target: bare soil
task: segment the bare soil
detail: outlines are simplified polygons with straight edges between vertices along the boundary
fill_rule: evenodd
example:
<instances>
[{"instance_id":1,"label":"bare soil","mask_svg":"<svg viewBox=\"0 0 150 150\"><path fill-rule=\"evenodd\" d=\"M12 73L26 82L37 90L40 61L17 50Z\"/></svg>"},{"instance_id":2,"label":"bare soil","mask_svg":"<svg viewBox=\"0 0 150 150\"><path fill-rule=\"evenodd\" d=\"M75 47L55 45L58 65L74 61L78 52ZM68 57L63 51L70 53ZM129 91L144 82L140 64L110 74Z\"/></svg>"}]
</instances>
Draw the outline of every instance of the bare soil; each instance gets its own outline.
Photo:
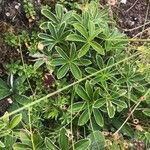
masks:
<instances>
[{"instance_id":1,"label":"bare soil","mask_svg":"<svg viewBox=\"0 0 150 150\"><path fill-rule=\"evenodd\" d=\"M128 36L133 37L144 37L148 35L149 35L150 31L149 26L150 28L150 11L149 7L150 3L149 4L148 0L127 0L126 4L120 3L119 5L119 3L113 7L112 8L114 15L115 16L118 23L122 31L126 33Z\"/></svg>"}]
</instances>

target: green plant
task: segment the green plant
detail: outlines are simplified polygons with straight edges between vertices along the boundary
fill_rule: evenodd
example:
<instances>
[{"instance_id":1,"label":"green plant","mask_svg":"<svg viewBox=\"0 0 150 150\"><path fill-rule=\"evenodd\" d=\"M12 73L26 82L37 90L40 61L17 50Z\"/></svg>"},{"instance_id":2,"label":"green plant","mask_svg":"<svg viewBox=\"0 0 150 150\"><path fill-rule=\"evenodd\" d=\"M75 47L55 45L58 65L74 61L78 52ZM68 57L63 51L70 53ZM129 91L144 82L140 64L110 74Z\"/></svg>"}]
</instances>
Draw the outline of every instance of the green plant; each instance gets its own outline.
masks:
<instances>
[{"instance_id":1,"label":"green plant","mask_svg":"<svg viewBox=\"0 0 150 150\"><path fill-rule=\"evenodd\" d=\"M35 1L29 0L23 0L23 5L25 13L26 16L29 22L33 22L36 18L36 13L33 3Z\"/></svg>"}]
</instances>

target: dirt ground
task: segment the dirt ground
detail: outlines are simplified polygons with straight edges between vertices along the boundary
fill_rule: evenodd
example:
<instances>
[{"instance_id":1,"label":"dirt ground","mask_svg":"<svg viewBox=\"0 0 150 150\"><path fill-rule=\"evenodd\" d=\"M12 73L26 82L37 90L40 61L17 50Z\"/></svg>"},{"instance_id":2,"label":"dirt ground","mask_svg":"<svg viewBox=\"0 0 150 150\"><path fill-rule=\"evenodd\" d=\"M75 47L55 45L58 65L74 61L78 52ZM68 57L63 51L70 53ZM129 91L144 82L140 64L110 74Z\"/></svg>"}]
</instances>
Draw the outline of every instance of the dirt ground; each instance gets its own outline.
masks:
<instances>
[{"instance_id":1,"label":"dirt ground","mask_svg":"<svg viewBox=\"0 0 150 150\"><path fill-rule=\"evenodd\" d=\"M150 3L148 1L150 0L127 0L126 4L120 3L119 3L113 7L112 8L115 17L122 31L126 33L128 36L133 37L144 37L150 34L150 28L149 30L150 24L150 11L149 7Z\"/></svg>"}]
</instances>

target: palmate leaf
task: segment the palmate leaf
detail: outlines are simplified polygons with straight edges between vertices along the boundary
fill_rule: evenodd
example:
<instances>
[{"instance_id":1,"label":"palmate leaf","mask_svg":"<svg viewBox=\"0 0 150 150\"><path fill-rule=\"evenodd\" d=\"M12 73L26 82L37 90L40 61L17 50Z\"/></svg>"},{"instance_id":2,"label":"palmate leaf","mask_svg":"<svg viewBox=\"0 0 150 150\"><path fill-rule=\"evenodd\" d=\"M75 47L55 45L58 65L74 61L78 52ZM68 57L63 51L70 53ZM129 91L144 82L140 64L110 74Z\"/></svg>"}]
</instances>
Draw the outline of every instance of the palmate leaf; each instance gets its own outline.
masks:
<instances>
[{"instance_id":1,"label":"palmate leaf","mask_svg":"<svg viewBox=\"0 0 150 150\"><path fill-rule=\"evenodd\" d=\"M91 99L93 99L93 88L90 82L88 81L86 81L85 86L86 92L90 98Z\"/></svg>"},{"instance_id":2,"label":"palmate leaf","mask_svg":"<svg viewBox=\"0 0 150 150\"><path fill-rule=\"evenodd\" d=\"M96 123L101 127L105 126L104 125L104 121L103 117L101 113L98 109L93 109L93 112Z\"/></svg>"},{"instance_id":3,"label":"palmate leaf","mask_svg":"<svg viewBox=\"0 0 150 150\"><path fill-rule=\"evenodd\" d=\"M76 79L81 79L82 77L82 73L78 66L76 64L72 63L70 63L70 70L73 75Z\"/></svg>"},{"instance_id":4,"label":"palmate leaf","mask_svg":"<svg viewBox=\"0 0 150 150\"><path fill-rule=\"evenodd\" d=\"M79 112L87 108L85 107L87 106L85 102L77 102L73 104L71 108L71 105L68 110L73 113Z\"/></svg>"},{"instance_id":5,"label":"palmate leaf","mask_svg":"<svg viewBox=\"0 0 150 150\"><path fill-rule=\"evenodd\" d=\"M90 115L87 108L86 110L84 110L82 114L80 116L78 121L78 125L81 126L85 125L87 123L90 118L91 113Z\"/></svg>"},{"instance_id":6,"label":"palmate leaf","mask_svg":"<svg viewBox=\"0 0 150 150\"><path fill-rule=\"evenodd\" d=\"M91 41L90 44L94 50L98 52L99 54L104 55L105 54L104 50L101 45L94 41Z\"/></svg>"},{"instance_id":7,"label":"palmate leaf","mask_svg":"<svg viewBox=\"0 0 150 150\"><path fill-rule=\"evenodd\" d=\"M60 130L59 143L59 145L61 149L62 150L68 150L69 148L69 143L66 130L67 129L63 128Z\"/></svg>"},{"instance_id":8,"label":"palmate leaf","mask_svg":"<svg viewBox=\"0 0 150 150\"><path fill-rule=\"evenodd\" d=\"M88 52L90 48L90 44L88 43L86 43L86 45L85 43L79 51L78 56L79 58L83 56Z\"/></svg>"},{"instance_id":9,"label":"palmate leaf","mask_svg":"<svg viewBox=\"0 0 150 150\"><path fill-rule=\"evenodd\" d=\"M63 59L68 60L69 60L69 57L67 55L61 48L56 46L55 48L56 50Z\"/></svg>"},{"instance_id":10,"label":"palmate leaf","mask_svg":"<svg viewBox=\"0 0 150 150\"><path fill-rule=\"evenodd\" d=\"M59 149L50 139L46 137L45 140L45 144L47 149L50 150L59 150Z\"/></svg>"},{"instance_id":11,"label":"palmate leaf","mask_svg":"<svg viewBox=\"0 0 150 150\"><path fill-rule=\"evenodd\" d=\"M69 70L69 66L70 65L66 64L62 66L58 69L57 74L57 78L60 79L64 77L67 73Z\"/></svg>"},{"instance_id":12,"label":"palmate leaf","mask_svg":"<svg viewBox=\"0 0 150 150\"><path fill-rule=\"evenodd\" d=\"M114 105L110 102L112 101L107 101L106 105L107 103L107 111L110 118L113 118L115 114L115 110L116 110L115 106L112 106Z\"/></svg>"},{"instance_id":13,"label":"palmate leaf","mask_svg":"<svg viewBox=\"0 0 150 150\"><path fill-rule=\"evenodd\" d=\"M83 37L77 34L71 34L67 36L66 39L66 40L76 42L74 41L81 42L86 42L86 39Z\"/></svg>"},{"instance_id":14,"label":"palmate leaf","mask_svg":"<svg viewBox=\"0 0 150 150\"><path fill-rule=\"evenodd\" d=\"M46 7L44 7L41 11L42 14L47 18L54 23L58 23L58 21L55 14L54 14L50 11L51 10Z\"/></svg>"},{"instance_id":15,"label":"palmate leaf","mask_svg":"<svg viewBox=\"0 0 150 150\"><path fill-rule=\"evenodd\" d=\"M1 100L10 95L11 95L11 93L10 89L6 83L0 78L0 100Z\"/></svg>"},{"instance_id":16,"label":"palmate leaf","mask_svg":"<svg viewBox=\"0 0 150 150\"><path fill-rule=\"evenodd\" d=\"M104 149L105 145L105 141L106 141L104 136L98 129L97 131L93 131L88 137L89 138L91 142L90 146L90 150L104 150L105 148Z\"/></svg>"},{"instance_id":17,"label":"palmate leaf","mask_svg":"<svg viewBox=\"0 0 150 150\"><path fill-rule=\"evenodd\" d=\"M89 147L90 143L91 143L89 139L83 139L79 141L77 141L74 145L74 150L87 150ZM71 150L72 150L72 149L71 148Z\"/></svg>"},{"instance_id":18,"label":"palmate leaf","mask_svg":"<svg viewBox=\"0 0 150 150\"><path fill-rule=\"evenodd\" d=\"M88 33L86 29L82 24L78 23L74 23L73 25L76 30L80 33L86 38L88 38Z\"/></svg>"},{"instance_id":19,"label":"palmate leaf","mask_svg":"<svg viewBox=\"0 0 150 150\"><path fill-rule=\"evenodd\" d=\"M54 66L60 66L66 64L67 62L65 59L61 58L55 58L57 59L53 59L51 62L51 65Z\"/></svg>"},{"instance_id":20,"label":"palmate leaf","mask_svg":"<svg viewBox=\"0 0 150 150\"><path fill-rule=\"evenodd\" d=\"M80 85L79 84L76 88L76 93L84 100L89 101L90 99L83 87Z\"/></svg>"}]
</instances>

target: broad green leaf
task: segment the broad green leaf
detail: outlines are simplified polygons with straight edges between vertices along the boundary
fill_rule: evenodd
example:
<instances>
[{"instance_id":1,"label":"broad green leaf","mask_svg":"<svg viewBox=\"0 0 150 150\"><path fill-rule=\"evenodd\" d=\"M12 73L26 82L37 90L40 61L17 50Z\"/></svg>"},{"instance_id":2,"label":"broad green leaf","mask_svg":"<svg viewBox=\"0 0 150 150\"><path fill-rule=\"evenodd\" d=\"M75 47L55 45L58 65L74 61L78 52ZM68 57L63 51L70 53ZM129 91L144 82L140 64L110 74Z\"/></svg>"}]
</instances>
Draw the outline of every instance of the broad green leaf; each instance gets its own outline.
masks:
<instances>
[{"instance_id":1,"label":"broad green leaf","mask_svg":"<svg viewBox=\"0 0 150 150\"><path fill-rule=\"evenodd\" d=\"M25 144L17 142L17 144L16 142L13 146L13 150L26 150L24 149L32 150L32 148Z\"/></svg>"},{"instance_id":2,"label":"broad green leaf","mask_svg":"<svg viewBox=\"0 0 150 150\"><path fill-rule=\"evenodd\" d=\"M21 122L22 118L22 114L18 114L14 116L10 122L9 127L9 128L13 129L14 128Z\"/></svg>"},{"instance_id":3,"label":"broad green leaf","mask_svg":"<svg viewBox=\"0 0 150 150\"><path fill-rule=\"evenodd\" d=\"M55 144L48 138L46 136L45 140L45 144L47 149L50 150L59 150Z\"/></svg>"},{"instance_id":4,"label":"broad green leaf","mask_svg":"<svg viewBox=\"0 0 150 150\"><path fill-rule=\"evenodd\" d=\"M66 64L67 62L65 59L61 58L56 58L52 60L50 64L53 66L60 66Z\"/></svg>"},{"instance_id":5,"label":"broad green leaf","mask_svg":"<svg viewBox=\"0 0 150 150\"><path fill-rule=\"evenodd\" d=\"M55 10L56 12L57 17L60 19L62 18L64 11L63 6L59 4L56 4Z\"/></svg>"},{"instance_id":6,"label":"broad green leaf","mask_svg":"<svg viewBox=\"0 0 150 150\"><path fill-rule=\"evenodd\" d=\"M94 34L92 33L95 33L95 25L93 21L89 21L88 24L89 35L90 37Z\"/></svg>"},{"instance_id":7,"label":"broad green leaf","mask_svg":"<svg viewBox=\"0 0 150 150\"><path fill-rule=\"evenodd\" d=\"M104 62L101 56L97 54L96 57L96 62L99 68L102 69L104 68Z\"/></svg>"},{"instance_id":8,"label":"broad green leaf","mask_svg":"<svg viewBox=\"0 0 150 150\"><path fill-rule=\"evenodd\" d=\"M74 150L87 150L88 149L90 144L90 140L88 139L83 139L75 143L74 148Z\"/></svg>"},{"instance_id":9,"label":"broad green leaf","mask_svg":"<svg viewBox=\"0 0 150 150\"><path fill-rule=\"evenodd\" d=\"M74 62L79 66L87 66L91 64L92 62L88 59L81 58L75 61Z\"/></svg>"},{"instance_id":10,"label":"broad green leaf","mask_svg":"<svg viewBox=\"0 0 150 150\"><path fill-rule=\"evenodd\" d=\"M39 33L38 36L40 38L48 42L49 42L49 43L54 41L54 39L52 39L51 35L44 33ZM44 44L43 41L42 43ZM48 43L47 45L49 45Z\"/></svg>"},{"instance_id":11,"label":"broad green leaf","mask_svg":"<svg viewBox=\"0 0 150 150\"><path fill-rule=\"evenodd\" d=\"M84 102L76 102L75 104L74 102L71 109L71 106L68 108L70 112L74 113L79 112L85 109L86 107L86 103Z\"/></svg>"},{"instance_id":12,"label":"broad green leaf","mask_svg":"<svg viewBox=\"0 0 150 150\"><path fill-rule=\"evenodd\" d=\"M59 145L61 149L62 150L68 150L69 148L69 144L66 130L64 129L66 128L62 128L60 132L59 141Z\"/></svg>"},{"instance_id":13,"label":"broad green leaf","mask_svg":"<svg viewBox=\"0 0 150 150\"><path fill-rule=\"evenodd\" d=\"M106 105L107 103L107 111L110 118L113 118L115 114L115 106L112 106L114 105L110 102L112 101L107 101Z\"/></svg>"},{"instance_id":14,"label":"broad green leaf","mask_svg":"<svg viewBox=\"0 0 150 150\"><path fill-rule=\"evenodd\" d=\"M32 145L32 144L31 140L30 135L29 136L25 130L21 130L19 133L19 135L21 142L27 145Z\"/></svg>"},{"instance_id":15,"label":"broad green leaf","mask_svg":"<svg viewBox=\"0 0 150 150\"><path fill-rule=\"evenodd\" d=\"M40 24L40 27L41 29L46 31L48 28L48 23L50 22L44 22Z\"/></svg>"},{"instance_id":16,"label":"broad green leaf","mask_svg":"<svg viewBox=\"0 0 150 150\"><path fill-rule=\"evenodd\" d=\"M56 50L63 59L69 60L69 57L67 55L60 47L56 46L55 48Z\"/></svg>"},{"instance_id":17,"label":"broad green leaf","mask_svg":"<svg viewBox=\"0 0 150 150\"><path fill-rule=\"evenodd\" d=\"M56 16L47 8L43 8L41 11L42 14L54 23L58 23Z\"/></svg>"},{"instance_id":18,"label":"broad green leaf","mask_svg":"<svg viewBox=\"0 0 150 150\"><path fill-rule=\"evenodd\" d=\"M145 108L142 112L147 116L149 116L150 118L150 108Z\"/></svg>"},{"instance_id":19,"label":"broad green leaf","mask_svg":"<svg viewBox=\"0 0 150 150\"><path fill-rule=\"evenodd\" d=\"M105 106L106 100L103 98L99 98L101 99L96 100L93 105L94 108L99 108L103 106L104 104Z\"/></svg>"},{"instance_id":20,"label":"broad green leaf","mask_svg":"<svg viewBox=\"0 0 150 150\"><path fill-rule=\"evenodd\" d=\"M86 29L82 24L78 23L74 23L73 25L76 30L80 33L86 38L88 37L88 34Z\"/></svg>"},{"instance_id":21,"label":"broad green leaf","mask_svg":"<svg viewBox=\"0 0 150 150\"><path fill-rule=\"evenodd\" d=\"M78 121L78 125L81 126L85 125L87 123L91 116L91 112L87 111L89 110L87 109L85 110L84 110L82 114L80 116ZM89 115L89 113L90 113L90 114Z\"/></svg>"},{"instance_id":22,"label":"broad green leaf","mask_svg":"<svg viewBox=\"0 0 150 150\"><path fill-rule=\"evenodd\" d=\"M88 67L85 69L87 73L92 74L98 71L96 69L91 67Z\"/></svg>"},{"instance_id":23,"label":"broad green leaf","mask_svg":"<svg viewBox=\"0 0 150 150\"><path fill-rule=\"evenodd\" d=\"M66 26L66 24L64 23L62 23L59 29L58 34L60 38L63 34L65 30Z\"/></svg>"},{"instance_id":24,"label":"broad green leaf","mask_svg":"<svg viewBox=\"0 0 150 150\"><path fill-rule=\"evenodd\" d=\"M105 53L103 47L101 45L94 41L91 41L90 44L94 50L98 52L99 54L104 55Z\"/></svg>"},{"instance_id":25,"label":"broad green leaf","mask_svg":"<svg viewBox=\"0 0 150 150\"><path fill-rule=\"evenodd\" d=\"M120 107L127 108L127 104L123 101L115 99L111 102L119 106Z\"/></svg>"},{"instance_id":26,"label":"broad green leaf","mask_svg":"<svg viewBox=\"0 0 150 150\"><path fill-rule=\"evenodd\" d=\"M86 39L79 35L75 34L71 34L67 36L66 39L66 40L76 42L74 41L81 42L86 42Z\"/></svg>"},{"instance_id":27,"label":"broad green leaf","mask_svg":"<svg viewBox=\"0 0 150 150\"><path fill-rule=\"evenodd\" d=\"M82 77L82 73L78 66L76 64L72 63L70 65L70 69L73 75L76 79L81 79Z\"/></svg>"},{"instance_id":28,"label":"broad green leaf","mask_svg":"<svg viewBox=\"0 0 150 150\"><path fill-rule=\"evenodd\" d=\"M9 123L9 113L7 112L5 112L4 116L3 114L3 119L4 123L8 125ZM1 130L1 126L0 128ZM4 126L4 125L3 124L3 126Z\"/></svg>"},{"instance_id":29,"label":"broad green leaf","mask_svg":"<svg viewBox=\"0 0 150 150\"><path fill-rule=\"evenodd\" d=\"M87 43L83 45L79 51L78 56L79 58L83 56L89 51L90 47L91 46Z\"/></svg>"},{"instance_id":30,"label":"broad green leaf","mask_svg":"<svg viewBox=\"0 0 150 150\"><path fill-rule=\"evenodd\" d=\"M48 22L48 28L50 32L52 37L56 39L58 39L58 37L56 29L54 25L50 22L49 24Z\"/></svg>"},{"instance_id":31,"label":"broad green leaf","mask_svg":"<svg viewBox=\"0 0 150 150\"><path fill-rule=\"evenodd\" d=\"M101 113L98 109L93 109L93 112L96 123L101 127L105 126L104 125L104 121L103 117Z\"/></svg>"},{"instance_id":32,"label":"broad green leaf","mask_svg":"<svg viewBox=\"0 0 150 150\"><path fill-rule=\"evenodd\" d=\"M86 81L85 86L86 92L91 100L93 99L93 88L90 82L88 81Z\"/></svg>"},{"instance_id":33,"label":"broad green leaf","mask_svg":"<svg viewBox=\"0 0 150 150\"><path fill-rule=\"evenodd\" d=\"M89 101L90 99L83 87L80 85L79 84L76 88L76 93L84 100Z\"/></svg>"},{"instance_id":34,"label":"broad green leaf","mask_svg":"<svg viewBox=\"0 0 150 150\"><path fill-rule=\"evenodd\" d=\"M96 88L93 94L93 99L94 101L98 99L100 95L100 88Z\"/></svg>"},{"instance_id":35,"label":"broad green leaf","mask_svg":"<svg viewBox=\"0 0 150 150\"><path fill-rule=\"evenodd\" d=\"M88 137L89 138L91 142L90 146L90 150L104 150L105 148L104 149L105 145L105 138L103 134L98 130L99 131L95 131L91 133Z\"/></svg>"},{"instance_id":36,"label":"broad green leaf","mask_svg":"<svg viewBox=\"0 0 150 150\"><path fill-rule=\"evenodd\" d=\"M68 64L66 64L62 66L58 69L57 74L57 78L60 79L64 77L67 73L69 69L69 68Z\"/></svg>"},{"instance_id":37,"label":"broad green leaf","mask_svg":"<svg viewBox=\"0 0 150 150\"><path fill-rule=\"evenodd\" d=\"M0 78L0 100L1 100L5 98L10 95L11 95L11 93L10 89L6 83Z\"/></svg>"}]
</instances>

